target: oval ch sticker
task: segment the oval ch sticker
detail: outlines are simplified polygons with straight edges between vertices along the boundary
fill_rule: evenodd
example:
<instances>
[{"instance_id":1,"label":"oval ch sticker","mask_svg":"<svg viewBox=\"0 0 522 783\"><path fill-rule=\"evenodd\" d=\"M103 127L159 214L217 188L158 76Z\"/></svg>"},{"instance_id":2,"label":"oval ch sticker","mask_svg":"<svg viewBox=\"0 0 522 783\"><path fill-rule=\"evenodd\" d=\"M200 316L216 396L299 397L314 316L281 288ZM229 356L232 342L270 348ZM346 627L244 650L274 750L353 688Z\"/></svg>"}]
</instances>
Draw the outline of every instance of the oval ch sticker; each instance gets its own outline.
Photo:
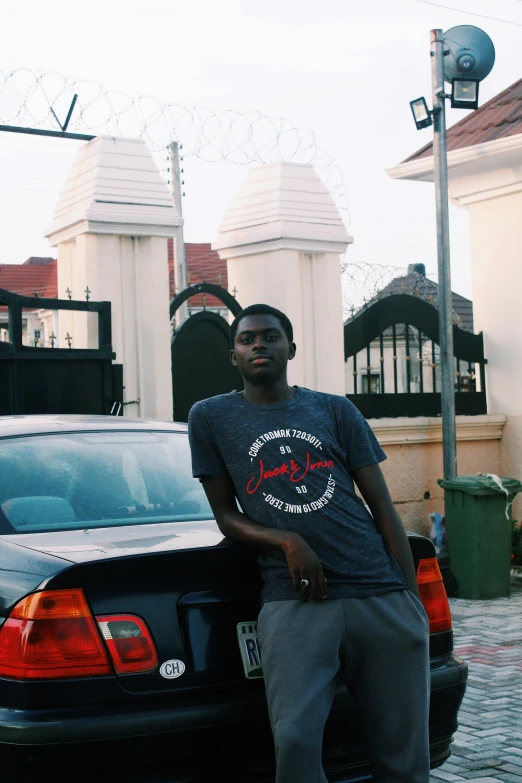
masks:
<instances>
[{"instance_id":1,"label":"oval ch sticker","mask_svg":"<svg viewBox=\"0 0 522 783\"><path fill-rule=\"evenodd\" d=\"M180 676L184 673L185 669L185 664L180 660L175 659L171 659L164 662L160 668L160 673L164 678L171 679L176 678Z\"/></svg>"}]
</instances>

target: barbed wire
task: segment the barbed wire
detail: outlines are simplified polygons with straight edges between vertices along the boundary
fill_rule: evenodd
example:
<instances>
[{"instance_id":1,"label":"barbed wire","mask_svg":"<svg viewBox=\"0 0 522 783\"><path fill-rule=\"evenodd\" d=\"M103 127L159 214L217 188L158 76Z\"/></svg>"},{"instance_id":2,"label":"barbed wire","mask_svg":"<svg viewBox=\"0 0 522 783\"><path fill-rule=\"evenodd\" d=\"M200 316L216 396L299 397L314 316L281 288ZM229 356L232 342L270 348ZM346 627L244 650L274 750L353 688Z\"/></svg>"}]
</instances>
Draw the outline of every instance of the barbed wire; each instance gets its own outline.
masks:
<instances>
[{"instance_id":1,"label":"barbed wire","mask_svg":"<svg viewBox=\"0 0 522 783\"><path fill-rule=\"evenodd\" d=\"M75 93L79 96L67 131L96 135L142 138L153 153L163 152L172 141L182 142L184 156L192 156L209 163L226 161L238 166L269 163L280 159L312 164L331 194L345 222L350 222L346 187L342 171L331 156L318 144L313 130L298 128L285 118L266 115L259 111L238 112L230 109L219 112L199 105L192 106L171 102L164 102L150 95L140 93L134 95L108 88L97 82L51 72L18 69L10 71L0 71L0 124L36 128L58 128L51 111L65 115Z\"/></svg>"},{"instance_id":2,"label":"barbed wire","mask_svg":"<svg viewBox=\"0 0 522 783\"><path fill-rule=\"evenodd\" d=\"M0 124L39 128L59 128L50 109L64 117L75 93L78 97L68 130L95 135L109 135L143 139L155 157L166 179L169 175L165 167L165 149L174 139L183 144L183 155L211 163L227 162L239 166L268 163L278 160L289 160L312 164L332 196L346 224L350 222L346 184L341 170L330 155L318 144L313 130L298 128L285 118L266 115L259 111L240 112L232 110L217 111L204 107L165 102L146 94L131 95L121 91L110 89L99 83L51 72L18 69L11 71L0 71ZM393 279L406 274L406 268L390 265L351 261L349 252L342 258L343 310L346 319L378 297ZM54 164L40 163L41 166L54 168ZM16 176L32 177L24 173ZM416 294L424 298L423 291Z\"/></svg>"},{"instance_id":3,"label":"barbed wire","mask_svg":"<svg viewBox=\"0 0 522 783\"><path fill-rule=\"evenodd\" d=\"M406 268L383 264L371 264L367 262L356 262L349 260L349 250L342 260L341 269L343 288L343 310L345 319L352 317L362 308L379 297L381 293L393 279L406 274Z\"/></svg>"}]
</instances>

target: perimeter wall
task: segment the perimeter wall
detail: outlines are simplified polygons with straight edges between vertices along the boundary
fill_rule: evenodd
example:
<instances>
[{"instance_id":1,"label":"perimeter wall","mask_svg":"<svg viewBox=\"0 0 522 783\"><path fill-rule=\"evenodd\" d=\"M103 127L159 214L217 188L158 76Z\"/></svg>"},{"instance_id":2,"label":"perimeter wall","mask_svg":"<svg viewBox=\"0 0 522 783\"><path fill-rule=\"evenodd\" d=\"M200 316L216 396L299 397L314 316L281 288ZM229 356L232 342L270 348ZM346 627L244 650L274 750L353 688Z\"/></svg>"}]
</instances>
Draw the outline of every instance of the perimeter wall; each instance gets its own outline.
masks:
<instances>
[{"instance_id":1,"label":"perimeter wall","mask_svg":"<svg viewBox=\"0 0 522 783\"><path fill-rule=\"evenodd\" d=\"M444 500L443 493L436 480L443 477L442 429L440 418L417 417L419 418L374 419L368 421L388 458L381 466L390 490L394 504L407 530L426 535L429 531L428 515L435 510L444 514ZM486 473L505 475L502 442L506 416L497 415L457 416L457 462L459 475ZM514 443L518 443L518 438L514 438ZM515 519L517 511L515 507L514 513Z\"/></svg>"}]
</instances>

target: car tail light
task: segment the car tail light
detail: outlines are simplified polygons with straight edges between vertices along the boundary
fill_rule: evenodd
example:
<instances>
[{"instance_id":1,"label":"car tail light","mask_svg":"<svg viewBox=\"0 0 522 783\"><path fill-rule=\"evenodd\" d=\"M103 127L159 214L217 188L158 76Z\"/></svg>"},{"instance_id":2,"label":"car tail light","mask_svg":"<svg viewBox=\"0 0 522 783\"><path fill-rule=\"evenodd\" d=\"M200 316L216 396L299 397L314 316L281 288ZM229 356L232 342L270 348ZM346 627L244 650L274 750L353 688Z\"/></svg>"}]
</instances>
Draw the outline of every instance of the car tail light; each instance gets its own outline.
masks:
<instances>
[{"instance_id":1,"label":"car tail light","mask_svg":"<svg viewBox=\"0 0 522 783\"><path fill-rule=\"evenodd\" d=\"M134 615L120 615L97 616L97 621L111 657L116 672L120 674L149 671L157 666L158 658L154 643L148 628L142 619Z\"/></svg>"},{"instance_id":2,"label":"car tail light","mask_svg":"<svg viewBox=\"0 0 522 783\"><path fill-rule=\"evenodd\" d=\"M452 624L450 610L446 592L437 559L433 558L426 558L419 561L417 569L417 582L422 602L427 613L430 625L430 633L436 633L451 630Z\"/></svg>"},{"instance_id":3,"label":"car tail light","mask_svg":"<svg viewBox=\"0 0 522 783\"><path fill-rule=\"evenodd\" d=\"M31 594L18 603L11 612L9 617L0 629L0 676L15 679L38 679L95 676L112 674L108 658L85 596L82 589L44 591Z\"/></svg>"}]
</instances>

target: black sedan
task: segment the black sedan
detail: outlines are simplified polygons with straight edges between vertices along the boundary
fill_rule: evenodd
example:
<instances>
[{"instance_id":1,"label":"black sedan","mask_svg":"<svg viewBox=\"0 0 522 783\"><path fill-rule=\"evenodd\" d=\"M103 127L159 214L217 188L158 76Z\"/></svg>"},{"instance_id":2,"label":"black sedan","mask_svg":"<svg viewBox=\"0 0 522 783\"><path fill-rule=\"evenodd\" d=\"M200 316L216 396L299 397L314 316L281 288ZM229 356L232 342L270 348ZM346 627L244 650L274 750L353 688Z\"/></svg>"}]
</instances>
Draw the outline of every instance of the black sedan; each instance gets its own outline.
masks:
<instances>
[{"instance_id":1,"label":"black sedan","mask_svg":"<svg viewBox=\"0 0 522 783\"><path fill-rule=\"evenodd\" d=\"M175 783L225 779L253 783L273 780L274 758L263 687L261 654L256 636L260 582L254 554L227 542L218 530L200 484L191 477L188 440L185 425L113 417L37 416L0 418L0 752L3 758L32 759L36 750L49 753L59 746L60 758L75 759L75 778L101 751L113 766L100 765L99 780L116 780L115 769L142 748L146 748L120 779L156 780L142 770L155 768L153 756L161 747L168 762L168 781ZM431 670L430 738L432 766L439 766L448 756L467 679L467 666L453 654L451 620L447 598L430 540L410 534L421 595L430 620ZM324 736L324 765L330 781L370 780L369 756L354 701L341 684ZM152 747L149 739L163 735Z\"/></svg>"}]
</instances>

